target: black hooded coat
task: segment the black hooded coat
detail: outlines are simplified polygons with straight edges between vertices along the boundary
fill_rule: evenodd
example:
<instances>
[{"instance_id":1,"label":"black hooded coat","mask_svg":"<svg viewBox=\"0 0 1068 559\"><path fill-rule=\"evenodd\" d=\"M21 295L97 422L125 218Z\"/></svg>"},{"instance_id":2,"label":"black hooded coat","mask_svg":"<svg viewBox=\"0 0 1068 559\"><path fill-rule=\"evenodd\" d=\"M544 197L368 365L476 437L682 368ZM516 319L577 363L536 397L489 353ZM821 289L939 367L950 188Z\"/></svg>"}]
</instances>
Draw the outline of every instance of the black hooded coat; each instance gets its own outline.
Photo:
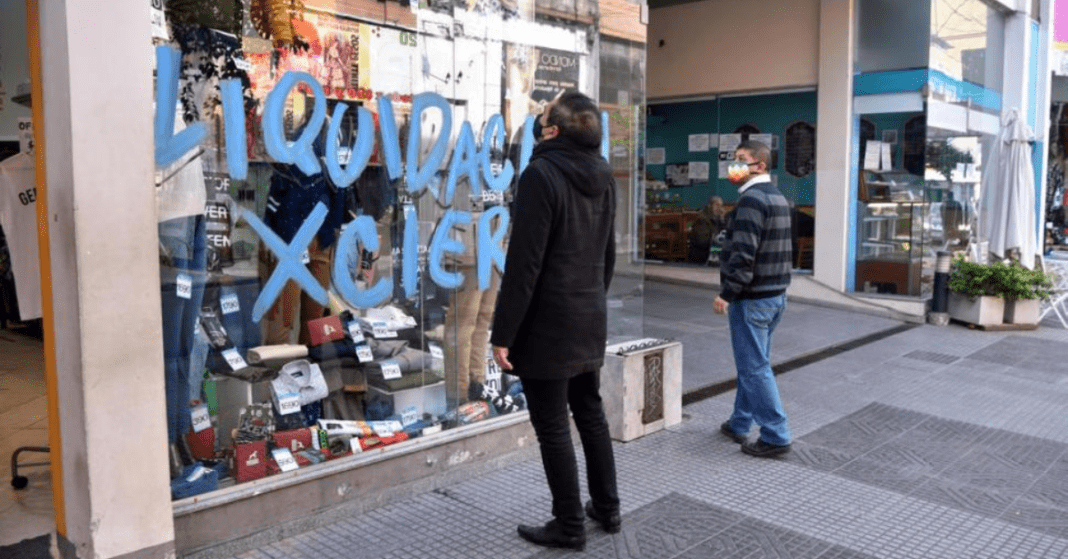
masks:
<instances>
[{"instance_id":1,"label":"black hooded coat","mask_svg":"<svg viewBox=\"0 0 1068 559\"><path fill-rule=\"evenodd\" d=\"M584 372L598 370L603 363L607 334L606 294L612 277L615 260L614 224L616 204L615 184L610 166L597 149L582 148L563 136L542 142L535 147L529 164L520 177L512 212L512 228L503 276L492 327L491 344L509 348L509 360L520 378L547 379L566 379Z\"/></svg>"}]
</instances>

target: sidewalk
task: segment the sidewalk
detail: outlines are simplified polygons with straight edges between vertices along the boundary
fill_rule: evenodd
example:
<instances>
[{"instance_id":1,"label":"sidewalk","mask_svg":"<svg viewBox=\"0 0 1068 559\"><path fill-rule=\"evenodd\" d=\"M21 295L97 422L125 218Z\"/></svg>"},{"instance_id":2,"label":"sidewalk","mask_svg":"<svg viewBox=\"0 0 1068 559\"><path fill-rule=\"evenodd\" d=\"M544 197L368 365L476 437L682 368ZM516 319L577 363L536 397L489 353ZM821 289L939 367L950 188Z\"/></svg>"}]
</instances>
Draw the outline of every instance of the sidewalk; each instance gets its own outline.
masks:
<instances>
[{"instance_id":1,"label":"sidewalk","mask_svg":"<svg viewBox=\"0 0 1068 559\"><path fill-rule=\"evenodd\" d=\"M515 525L548 521L551 503L539 460L531 459L357 516L322 518L322 527L235 556L242 559L287 558L524 558L528 557L713 558L1027 558L1068 557L1068 336L1050 323L1033 332L982 332L959 327L918 325L849 350L847 345L778 377L795 441L793 452L782 459L749 458L717 431L731 410L733 390L686 405L683 424L615 447L625 524L622 533L609 536L589 521L585 554L537 548L516 537ZM676 339L690 334L668 322L696 324L693 334L707 347L685 354L686 386L697 386L724 377L725 327L701 321L696 292L649 283L646 294L649 314L661 322L656 328L681 330ZM792 303L773 352L777 363L813 352L816 343L834 344L896 325L896 321Z\"/></svg>"}]
</instances>

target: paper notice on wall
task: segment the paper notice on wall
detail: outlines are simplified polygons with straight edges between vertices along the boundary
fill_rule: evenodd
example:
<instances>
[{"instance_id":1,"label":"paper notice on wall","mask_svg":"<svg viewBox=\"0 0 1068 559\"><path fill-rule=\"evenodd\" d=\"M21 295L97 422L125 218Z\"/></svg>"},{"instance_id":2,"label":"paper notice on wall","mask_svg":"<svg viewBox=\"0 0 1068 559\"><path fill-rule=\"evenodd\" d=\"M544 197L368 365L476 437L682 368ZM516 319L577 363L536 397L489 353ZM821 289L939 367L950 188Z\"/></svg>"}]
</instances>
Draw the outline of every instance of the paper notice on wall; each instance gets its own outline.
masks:
<instances>
[{"instance_id":1,"label":"paper notice on wall","mask_svg":"<svg viewBox=\"0 0 1068 559\"><path fill-rule=\"evenodd\" d=\"M879 168L881 148L882 142L874 140L869 140L866 144L864 164L862 168L869 170L878 170Z\"/></svg>"},{"instance_id":2,"label":"paper notice on wall","mask_svg":"<svg viewBox=\"0 0 1068 559\"><path fill-rule=\"evenodd\" d=\"M688 138L689 152L707 152L709 149L709 134L691 134Z\"/></svg>"},{"instance_id":3,"label":"paper notice on wall","mask_svg":"<svg viewBox=\"0 0 1068 559\"><path fill-rule=\"evenodd\" d=\"M689 162L688 170L690 181L707 182L709 178L709 162Z\"/></svg>"},{"instance_id":4,"label":"paper notice on wall","mask_svg":"<svg viewBox=\"0 0 1068 559\"><path fill-rule=\"evenodd\" d=\"M773 134L750 134L749 139L752 141L757 141L762 143L771 148L773 141Z\"/></svg>"},{"instance_id":5,"label":"paper notice on wall","mask_svg":"<svg viewBox=\"0 0 1068 559\"><path fill-rule=\"evenodd\" d=\"M736 151L737 147L741 142L741 134L719 134L719 151L728 153L728 159L733 160L735 151Z\"/></svg>"},{"instance_id":6,"label":"paper notice on wall","mask_svg":"<svg viewBox=\"0 0 1068 559\"><path fill-rule=\"evenodd\" d=\"M647 148L646 153L646 163L649 165L663 165L665 162L665 148L661 147L656 148Z\"/></svg>"},{"instance_id":7,"label":"paper notice on wall","mask_svg":"<svg viewBox=\"0 0 1068 559\"><path fill-rule=\"evenodd\" d=\"M883 143L880 147L880 170L889 170L893 168L893 162L891 150L891 145L887 143Z\"/></svg>"},{"instance_id":8,"label":"paper notice on wall","mask_svg":"<svg viewBox=\"0 0 1068 559\"><path fill-rule=\"evenodd\" d=\"M720 179L724 179L728 178L728 169L732 161L719 161L718 164L719 169L718 170L718 176Z\"/></svg>"},{"instance_id":9,"label":"paper notice on wall","mask_svg":"<svg viewBox=\"0 0 1068 559\"><path fill-rule=\"evenodd\" d=\"M720 135L717 133L710 133L709 136L709 144L711 148L719 149Z\"/></svg>"}]
</instances>

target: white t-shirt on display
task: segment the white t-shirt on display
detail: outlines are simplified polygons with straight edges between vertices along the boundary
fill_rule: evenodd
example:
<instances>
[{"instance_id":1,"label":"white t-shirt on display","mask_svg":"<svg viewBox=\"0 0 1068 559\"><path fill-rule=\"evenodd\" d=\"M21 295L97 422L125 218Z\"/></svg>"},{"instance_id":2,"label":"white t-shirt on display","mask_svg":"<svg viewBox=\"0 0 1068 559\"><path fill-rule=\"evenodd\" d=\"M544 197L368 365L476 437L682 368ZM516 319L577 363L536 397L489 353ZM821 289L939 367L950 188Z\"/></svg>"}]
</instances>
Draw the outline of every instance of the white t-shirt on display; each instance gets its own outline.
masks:
<instances>
[{"instance_id":1,"label":"white t-shirt on display","mask_svg":"<svg viewBox=\"0 0 1068 559\"><path fill-rule=\"evenodd\" d=\"M15 280L20 320L25 321L42 317L41 302L38 238L34 158L29 154L21 153L0 162L0 222L5 234Z\"/></svg>"}]
</instances>

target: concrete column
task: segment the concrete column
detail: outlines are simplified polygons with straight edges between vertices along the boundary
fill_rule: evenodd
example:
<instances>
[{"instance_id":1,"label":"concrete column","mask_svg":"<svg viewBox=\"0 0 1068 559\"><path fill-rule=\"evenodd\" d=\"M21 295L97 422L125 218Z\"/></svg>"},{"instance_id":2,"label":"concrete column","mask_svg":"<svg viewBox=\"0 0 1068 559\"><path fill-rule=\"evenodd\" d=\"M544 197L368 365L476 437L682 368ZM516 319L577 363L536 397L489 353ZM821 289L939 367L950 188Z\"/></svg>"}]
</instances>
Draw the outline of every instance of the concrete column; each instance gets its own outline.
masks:
<instances>
[{"instance_id":1,"label":"concrete column","mask_svg":"<svg viewBox=\"0 0 1068 559\"><path fill-rule=\"evenodd\" d=\"M67 540L74 544L78 558L173 557L173 517L169 498L156 216L153 180L153 63L148 6L144 0L112 0L105 9L91 0L40 1L43 100L45 110L44 135L47 154L49 245L54 298L63 488Z\"/></svg>"},{"instance_id":2,"label":"concrete column","mask_svg":"<svg viewBox=\"0 0 1068 559\"><path fill-rule=\"evenodd\" d=\"M840 291L845 290L851 210L852 188L853 82L855 28L854 24L855 0L820 0L816 171L816 202L814 272L815 279Z\"/></svg>"}]
</instances>

